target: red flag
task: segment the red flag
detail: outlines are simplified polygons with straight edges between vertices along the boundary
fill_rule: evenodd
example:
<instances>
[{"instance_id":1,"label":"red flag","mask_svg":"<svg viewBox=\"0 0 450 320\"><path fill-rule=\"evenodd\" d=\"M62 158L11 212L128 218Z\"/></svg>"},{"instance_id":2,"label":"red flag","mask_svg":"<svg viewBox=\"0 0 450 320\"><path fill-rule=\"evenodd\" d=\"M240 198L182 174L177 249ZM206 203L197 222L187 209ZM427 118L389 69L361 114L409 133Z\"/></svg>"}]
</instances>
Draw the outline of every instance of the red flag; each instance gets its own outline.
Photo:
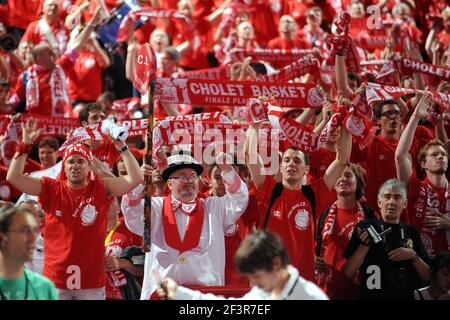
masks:
<instances>
[{"instance_id":1,"label":"red flag","mask_svg":"<svg viewBox=\"0 0 450 320\"><path fill-rule=\"evenodd\" d=\"M148 92L150 79L156 77L156 56L150 44L146 43L140 47L135 66L135 75L133 83L142 95L144 95Z\"/></svg>"}]
</instances>

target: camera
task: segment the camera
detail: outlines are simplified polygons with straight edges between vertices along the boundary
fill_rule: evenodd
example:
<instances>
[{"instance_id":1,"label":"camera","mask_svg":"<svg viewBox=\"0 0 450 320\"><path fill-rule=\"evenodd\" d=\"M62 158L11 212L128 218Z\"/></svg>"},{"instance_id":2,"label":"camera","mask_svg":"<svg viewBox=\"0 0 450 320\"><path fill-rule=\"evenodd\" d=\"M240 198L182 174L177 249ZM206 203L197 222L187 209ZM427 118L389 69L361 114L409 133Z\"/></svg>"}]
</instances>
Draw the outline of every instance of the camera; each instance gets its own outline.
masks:
<instances>
[{"instance_id":1,"label":"camera","mask_svg":"<svg viewBox=\"0 0 450 320\"><path fill-rule=\"evenodd\" d=\"M18 42L16 38L12 35L8 33L4 34L5 35L0 36L0 48L8 52L10 52L16 49L18 45Z\"/></svg>"},{"instance_id":2,"label":"camera","mask_svg":"<svg viewBox=\"0 0 450 320\"><path fill-rule=\"evenodd\" d=\"M378 233L376 229L372 226L374 225L369 225L366 229L367 232L369 236L370 242L372 244L378 244L378 243L383 241L383 239L382 237L392 231L391 227L390 227L382 232L380 233Z\"/></svg>"}]
</instances>

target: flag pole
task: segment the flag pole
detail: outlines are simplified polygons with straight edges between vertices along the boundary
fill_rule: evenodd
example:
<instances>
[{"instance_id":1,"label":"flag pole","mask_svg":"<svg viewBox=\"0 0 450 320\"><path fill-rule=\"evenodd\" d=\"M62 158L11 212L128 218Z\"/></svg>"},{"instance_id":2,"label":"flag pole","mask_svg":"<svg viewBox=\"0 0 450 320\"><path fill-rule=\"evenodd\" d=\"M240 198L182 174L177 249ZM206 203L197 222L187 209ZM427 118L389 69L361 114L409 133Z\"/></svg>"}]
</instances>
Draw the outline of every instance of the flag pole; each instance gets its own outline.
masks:
<instances>
[{"instance_id":1,"label":"flag pole","mask_svg":"<svg viewBox=\"0 0 450 320\"><path fill-rule=\"evenodd\" d=\"M153 137L152 139L154 124L154 99L155 83L155 79L153 76L150 80L150 87L148 93L148 115L147 119L148 121L147 126L146 145L145 164L152 166L152 161ZM145 198L144 211L144 244L143 248L144 252L149 252L151 244L151 201L152 179L151 175L145 178L145 193L144 200Z\"/></svg>"}]
</instances>

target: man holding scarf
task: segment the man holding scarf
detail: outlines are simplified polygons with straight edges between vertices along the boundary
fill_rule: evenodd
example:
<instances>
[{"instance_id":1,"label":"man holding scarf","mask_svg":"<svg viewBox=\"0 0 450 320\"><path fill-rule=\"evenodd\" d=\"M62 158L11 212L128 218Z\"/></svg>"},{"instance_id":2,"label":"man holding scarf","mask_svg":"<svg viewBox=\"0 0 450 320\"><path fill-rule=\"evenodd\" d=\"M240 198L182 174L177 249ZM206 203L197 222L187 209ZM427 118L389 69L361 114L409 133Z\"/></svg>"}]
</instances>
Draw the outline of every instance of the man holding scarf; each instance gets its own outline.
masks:
<instances>
[{"instance_id":1,"label":"man holding scarf","mask_svg":"<svg viewBox=\"0 0 450 320\"><path fill-rule=\"evenodd\" d=\"M162 173L163 178L171 192L167 197L151 197L151 243L150 252L146 253L144 281L142 290L141 299L149 299L154 291L160 286L160 278L171 277L178 283L188 286L209 285L224 285L225 251L224 231L234 225L246 208L248 203L248 188L231 165L231 156L223 154L218 155L216 161L221 170L221 174L225 187L226 194L221 197L212 196L205 199L199 199L199 177L203 171L203 167L196 162L194 158L186 154L179 154L168 157L168 165ZM122 211L125 217L127 225L133 232L143 235L144 229L142 221L144 213L144 206L143 193L138 194L135 190L122 198Z\"/></svg>"},{"instance_id":2,"label":"man holding scarf","mask_svg":"<svg viewBox=\"0 0 450 320\"><path fill-rule=\"evenodd\" d=\"M45 249L44 266L44 275L53 281L58 290L60 298L69 300L78 299L101 300L105 299L104 244L110 197L120 196L132 190L143 178L138 163L123 141L113 141L122 156L128 174L124 176L111 178L100 178L94 175L91 169L92 165L92 153L86 145L79 143L71 145L65 149L63 156L62 171L57 179L45 177L41 178L34 178L23 174L24 164L33 144L39 136L41 129L37 129L37 123L30 118L27 123L22 125L23 131L22 143L18 145L16 153L8 171L7 180L22 192L40 197L40 202L45 213L45 232L44 245Z\"/></svg>"},{"instance_id":3,"label":"man holding scarf","mask_svg":"<svg viewBox=\"0 0 450 320\"><path fill-rule=\"evenodd\" d=\"M280 235L287 247L288 253L293 265L300 270L301 276L310 281L315 281L314 270L314 240L316 215L334 202L335 196L331 192L349 161L351 150L351 135L343 126L340 131L340 139L337 147L336 158L327 169L323 177L315 181L309 186L304 187L305 177L309 170L309 159L305 153L294 146L289 147L283 152L280 165L281 183L277 183L274 176L267 176L264 170L263 160L258 153L260 123L256 125L251 125L247 131L246 148L247 164L256 188L259 192L258 196L261 204L259 227L267 228Z\"/></svg>"},{"instance_id":4,"label":"man holding scarf","mask_svg":"<svg viewBox=\"0 0 450 320\"><path fill-rule=\"evenodd\" d=\"M78 58L80 49L85 43L98 22L100 18L100 10L97 10L92 18L83 30L73 42L69 44L67 49L61 57L57 58L56 54L48 44L44 42L38 44L32 49L33 65L21 74L10 100L13 105L17 105L20 102L26 101L26 112L38 114L47 115L55 117L70 117L70 102L67 89L65 72L73 72L74 63Z\"/></svg>"},{"instance_id":5,"label":"man holding scarf","mask_svg":"<svg viewBox=\"0 0 450 320\"><path fill-rule=\"evenodd\" d=\"M413 173L412 160L408 152L410 151L416 129L420 119L426 119L434 103L431 96L424 96L420 101L401 136L398 146L395 153L395 158L398 178L408 184L408 192L411 203L408 214L408 221L418 229L425 246L430 256L434 256L440 251L446 251L450 249L450 218L449 214L450 206L450 187L445 175L448 165L448 155L444 144L438 140L431 140L421 149L418 156L420 166L425 170L426 178L424 181L420 181Z\"/></svg>"}]
</instances>

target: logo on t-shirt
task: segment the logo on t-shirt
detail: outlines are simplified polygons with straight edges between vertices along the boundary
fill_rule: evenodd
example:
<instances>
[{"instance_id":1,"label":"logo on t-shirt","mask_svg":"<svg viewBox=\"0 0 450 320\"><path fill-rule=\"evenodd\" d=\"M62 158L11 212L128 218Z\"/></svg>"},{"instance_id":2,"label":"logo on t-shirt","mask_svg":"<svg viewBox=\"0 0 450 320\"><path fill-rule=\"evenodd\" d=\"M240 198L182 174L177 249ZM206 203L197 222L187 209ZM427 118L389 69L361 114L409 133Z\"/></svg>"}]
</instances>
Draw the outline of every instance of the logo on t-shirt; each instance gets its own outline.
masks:
<instances>
[{"instance_id":1,"label":"logo on t-shirt","mask_svg":"<svg viewBox=\"0 0 450 320\"><path fill-rule=\"evenodd\" d=\"M97 212L95 206L88 204L83 210L81 214L82 223L84 226L88 226L93 224L97 216Z\"/></svg>"},{"instance_id":2,"label":"logo on t-shirt","mask_svg":"<svg viewBox=\"0 0 450 320\"><path fill-rule=\"evenodd\" d=\"M92 68L95 64L95 59L91 57L87 58L84 62L84 66L87 70L88 69Z\"/></svg>"},{"instance_id":3,"label":"logo on t-shirt","mask_svg":"<svg viewBox=\"0 0 450 320\"><path fill-rule=\"evenodd\" d=\"M296 226L298 229L303 231L307 229L309 221L309 212L304 209L302 209L298 211L298 212L295 216L295 222Z\"/></svg>"}]
</instances>

